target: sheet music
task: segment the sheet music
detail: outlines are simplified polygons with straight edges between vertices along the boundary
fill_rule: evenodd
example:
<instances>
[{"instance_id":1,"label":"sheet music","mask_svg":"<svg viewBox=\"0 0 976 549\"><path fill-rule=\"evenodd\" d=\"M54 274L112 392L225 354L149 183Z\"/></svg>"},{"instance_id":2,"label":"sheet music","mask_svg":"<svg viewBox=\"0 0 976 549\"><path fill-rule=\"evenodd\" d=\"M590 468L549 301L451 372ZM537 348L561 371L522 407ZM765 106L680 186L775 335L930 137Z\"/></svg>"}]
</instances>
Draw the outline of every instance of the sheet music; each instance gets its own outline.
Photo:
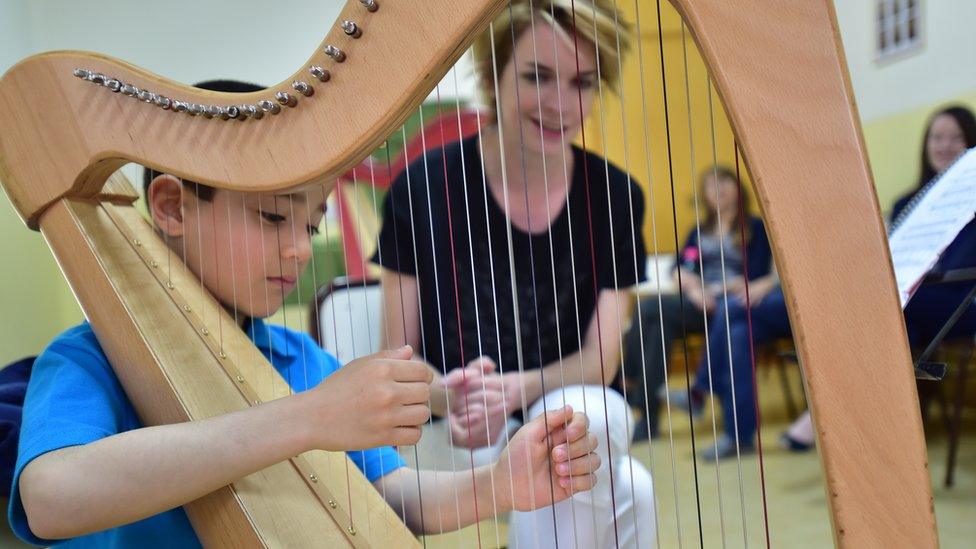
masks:
<instances>
[{"instance_id":1,"label":"sheet music","mask_svg":"<svg viewBox=\"0 0 976 549\"><path fill-rule=\"evenodd\" d=\"M968 151L927 188L922 191L922 195L906 214L899 218L889 237L889 243L902 306L904 308L928 271L934 267L942 253L976 214L976 147Z\"/></svg>"}]
</instances>

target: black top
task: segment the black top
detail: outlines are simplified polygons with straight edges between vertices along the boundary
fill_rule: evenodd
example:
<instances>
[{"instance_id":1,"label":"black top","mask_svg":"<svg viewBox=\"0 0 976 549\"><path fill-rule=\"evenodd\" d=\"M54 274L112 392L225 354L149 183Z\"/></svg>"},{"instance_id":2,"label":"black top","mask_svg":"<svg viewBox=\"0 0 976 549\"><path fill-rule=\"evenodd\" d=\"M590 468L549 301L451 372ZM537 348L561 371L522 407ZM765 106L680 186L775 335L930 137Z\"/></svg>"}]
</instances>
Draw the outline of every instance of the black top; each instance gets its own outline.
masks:
<instances>
[{"instance_id":1,"label":"black top","mask_svg":"<svg viewBox=\"0 0 976 549\"><path fill-rule=\"evenodd\" d=\"M574 147L574 170L567 204L544 233L534 226L532 235L513 226L510 254L504 209L484 187L477 137L431 151L410 165L394 182L386 198L378 251L371 260L391 270L416 276L420 292L421 354L440 370L456 368L481 355L491 356L505 372L519 368L515 326L520 326L523 369L538 368L577 351L595 310L597 289L626 288L645 279L645 252L642 239L643 201L639 186L628 182L626 174L600 157ZM511 259L513 257L518 319L513 304ZM508 201L525 200L523 193L511 193ZM457 311L461 311L460 336ZM584 175L584 160L587 164L588 176Z\"/></svg>"}]
</instances>

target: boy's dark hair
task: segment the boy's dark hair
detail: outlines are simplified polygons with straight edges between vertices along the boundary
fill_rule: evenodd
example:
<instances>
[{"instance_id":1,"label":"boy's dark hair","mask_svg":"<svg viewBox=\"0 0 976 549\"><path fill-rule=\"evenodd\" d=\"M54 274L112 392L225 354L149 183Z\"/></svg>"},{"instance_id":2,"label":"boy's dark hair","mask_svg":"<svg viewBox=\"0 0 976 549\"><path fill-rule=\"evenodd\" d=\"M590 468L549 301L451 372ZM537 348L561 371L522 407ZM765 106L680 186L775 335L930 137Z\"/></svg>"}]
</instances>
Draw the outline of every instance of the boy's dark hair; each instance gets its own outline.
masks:
<instances>
[{"instance_id":1,"label":"boy's dark hair","mask_svg":"<svg viewBox=\"0 0 976 549\"><path fill-rule=\"evenodd\" d=\"M205 81L195 84L194 87L207 90L214 91L236 93L246 93L264 90L266 88L251 83L233 80L222 80ZM206 201L212 200L215 188L189 180L184 179L183 182L199 199ZM151 182L158 173L154 170L148 168L144 168L143 177L143 185L144 195L148 201L148 189Z\"/></svg>"}]
</instances>

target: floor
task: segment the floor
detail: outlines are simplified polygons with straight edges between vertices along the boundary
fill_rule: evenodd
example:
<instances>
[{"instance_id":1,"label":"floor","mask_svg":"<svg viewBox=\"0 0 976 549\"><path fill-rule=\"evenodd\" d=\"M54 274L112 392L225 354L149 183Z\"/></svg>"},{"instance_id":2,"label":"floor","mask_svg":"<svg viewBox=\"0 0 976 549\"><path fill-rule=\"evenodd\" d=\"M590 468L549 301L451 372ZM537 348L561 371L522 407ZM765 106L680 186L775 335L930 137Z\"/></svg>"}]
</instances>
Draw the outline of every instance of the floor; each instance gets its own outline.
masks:
<instances>
[{"instance_id":1,"label":"floor","mask_svg":"<svg viewBox=\"0 0 976 549\"><path fill-rule=\"evenodd\" d=\"M778 381L774 376L760 376L760 394L762 399L765 485L765 507L760 486L758 460L755 455L722 463L717 467L699 462L697 485L692 467L690 430L687 415L673 414L671 436L633 447L631 453L651 469L655 479L660 547L760 547L766 545L764 520L768 523L771 547L804 548L830 547L832 543L819 463L816 452L797 454L777 448L776 440L787 422ZM949 490L943 487L947 446L946 437L938 425L933 426L928 447L940 541L943 548L971 547L976 532L976 415L966 416L956 475L956 485ZM485 522L457 533L427 538L426 548L478 547L478 533L483 547L503 547L506 531L504 523ZM707 414L695 422L696 442L699 448L710 443L712 418ZM0 534L0 547L23 547L5 528ZM662 420L662 432L668 432L665 416Z\"/></svg>"}]
</instances>

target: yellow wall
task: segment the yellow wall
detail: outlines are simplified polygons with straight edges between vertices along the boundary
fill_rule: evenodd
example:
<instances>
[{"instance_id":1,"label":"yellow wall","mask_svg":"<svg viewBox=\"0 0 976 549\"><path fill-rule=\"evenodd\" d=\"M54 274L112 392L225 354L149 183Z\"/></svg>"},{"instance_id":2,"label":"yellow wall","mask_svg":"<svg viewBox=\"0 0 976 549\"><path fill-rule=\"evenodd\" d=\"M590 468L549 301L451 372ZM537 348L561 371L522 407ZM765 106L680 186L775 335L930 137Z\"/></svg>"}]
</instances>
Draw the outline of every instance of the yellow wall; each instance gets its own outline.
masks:
<instances>
[{"instance_id":1,"label":"yellow wall","mask_svg":"<svg viewBox=\"0 0 976 549\"><path fill-rule=\"evenodd\" d=\"M590 119L585 127L587 147L606 156L617 165L628 170L645 190L645 241L650 254L656 249L652 227L657 226L656 248L658 252L673 252L676 246L672 202L677 219L678 243L695 224L694 194L697 175L716 162L735 168L735 150L731 129L716 92L712 89L711 110L709 104L709 87L704 64L689 32L682 33L680 17L667 2L662 4L663 49L667 88L667 125L662 84L658 23L654 5L645 3L640 12L640 42L624 60L621 94L605 90L601 107L598 99L597 114ZM636 34L634 5L620 2L623 18L630 22ZM646 92L646 109L641 97ZM666 134L670 132L670 150ZM745 167L740 167L745 181Z\"/></svg>"}]
</instances>

